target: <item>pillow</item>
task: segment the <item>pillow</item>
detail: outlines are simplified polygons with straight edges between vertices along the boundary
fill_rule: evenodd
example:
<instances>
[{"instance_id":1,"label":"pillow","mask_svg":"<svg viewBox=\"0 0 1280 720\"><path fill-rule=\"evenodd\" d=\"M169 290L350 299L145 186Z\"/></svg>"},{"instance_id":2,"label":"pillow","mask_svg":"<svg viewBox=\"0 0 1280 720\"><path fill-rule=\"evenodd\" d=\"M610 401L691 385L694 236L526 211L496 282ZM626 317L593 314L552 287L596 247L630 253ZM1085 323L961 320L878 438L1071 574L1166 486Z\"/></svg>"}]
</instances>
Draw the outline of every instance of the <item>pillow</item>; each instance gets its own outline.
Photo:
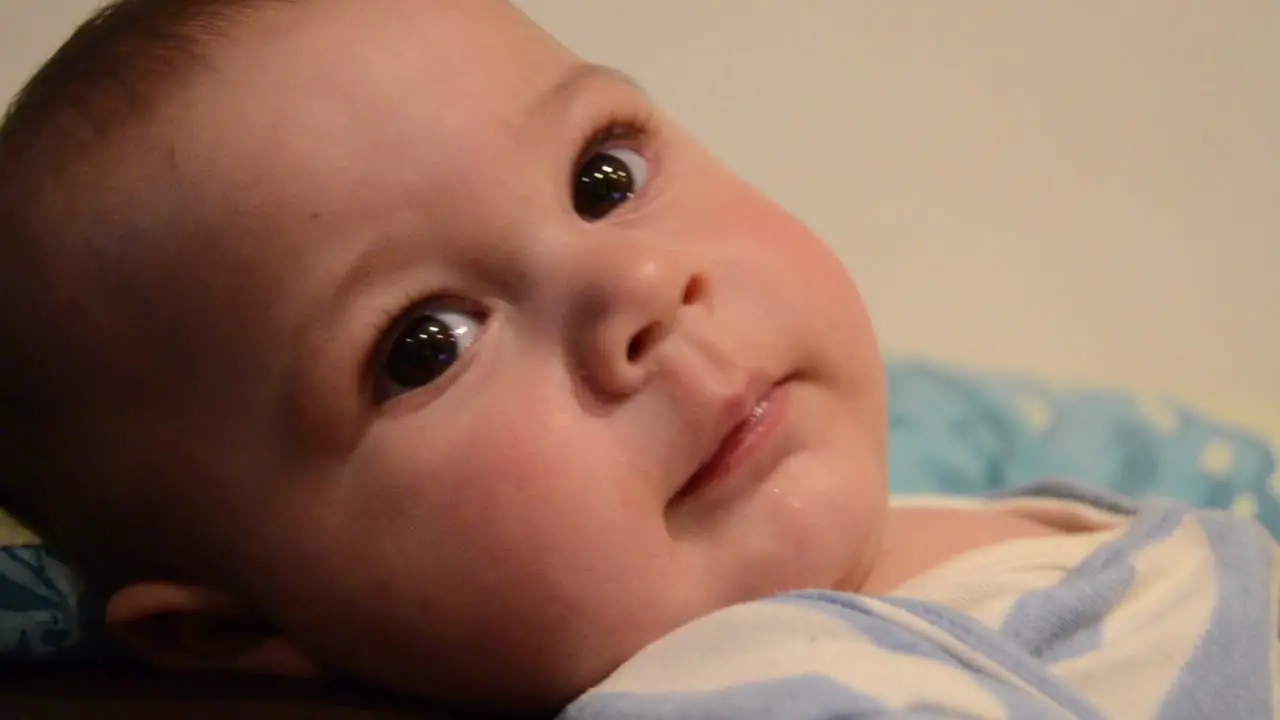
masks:
<instances>
[{"instance_id":1,"label":"pillow","mask_svg":"<svg viewBox=\"0 0 1280 720\"><path fill-rule=\"evenodd\" d=\"M1134 496L1160 494L1203 507L1229 508L1258 519L1280 537L1280 491L1273 448L1258 433L1240 428L1167 398L1147 398L1119 391L1060 388L1025 378L970 371L921 361L901 360L887 364L890 407L890 486L895 493L973 495L1048 477L1068 477L1104 486ZM28 533L0 513L0 662L79 659L99 662L118 658L102 633L102 605L75 577L66 565Z\"/></svg>"},{"instance_id":2,"label":"pillow","mask_svg":"<svg viewBox=\"0 0 1280 720\"><path fill-rule=\"evenodd\" d=\"M84 651L89 646L84 641L90 630L91 619L99 614L89 609L90 601L85 589L68 566L41 545L35 537L0 511L0 662L26 662L58 658L69 658Z\"/></svg>"},{"instance_id":3,"label":"pillow","mask_svg":"<svg viewBox=\"0 0 1280 720\"><path fill-rule=\"evenodd\" d=\"M1048 477L1063 477L1100 485L1134 497L1161 495L1206 508L1231 508L1244 515L1255 517L1280 538L1280 480L1276 474L1275 448L1257 431L1240 427L1166 397L1150 397L1114 390L1060 387L1023 377L974 372L925 362L899 361L889 366L891 488L898 493L934 493L968 495L992 491Z\"/></svg>"}]
</instances>

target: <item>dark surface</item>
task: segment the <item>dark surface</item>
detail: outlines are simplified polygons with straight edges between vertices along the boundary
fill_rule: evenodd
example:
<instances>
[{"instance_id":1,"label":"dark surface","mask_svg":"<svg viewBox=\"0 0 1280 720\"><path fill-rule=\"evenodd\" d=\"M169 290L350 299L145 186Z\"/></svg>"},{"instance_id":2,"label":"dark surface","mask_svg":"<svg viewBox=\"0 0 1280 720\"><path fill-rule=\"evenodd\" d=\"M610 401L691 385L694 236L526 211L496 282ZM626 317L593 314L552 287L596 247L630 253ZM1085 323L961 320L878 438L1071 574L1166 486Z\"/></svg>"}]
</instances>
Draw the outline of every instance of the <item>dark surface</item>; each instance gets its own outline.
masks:
<instances>
[{"instance_id":1,"label":"dark surface","mask_svg":"<svg viewBox=\"0 0 1280 720\"><path fill-rule=\"evenodd\" d=\"M69 718L145 720L268 719L399 720L403 719L452 720L449 716L431 712L418 703L349 687L326 686L262 678L167 674L149 671L48 668L0 668L0 720L37 720Z\"/></svg>"}]
</instances>

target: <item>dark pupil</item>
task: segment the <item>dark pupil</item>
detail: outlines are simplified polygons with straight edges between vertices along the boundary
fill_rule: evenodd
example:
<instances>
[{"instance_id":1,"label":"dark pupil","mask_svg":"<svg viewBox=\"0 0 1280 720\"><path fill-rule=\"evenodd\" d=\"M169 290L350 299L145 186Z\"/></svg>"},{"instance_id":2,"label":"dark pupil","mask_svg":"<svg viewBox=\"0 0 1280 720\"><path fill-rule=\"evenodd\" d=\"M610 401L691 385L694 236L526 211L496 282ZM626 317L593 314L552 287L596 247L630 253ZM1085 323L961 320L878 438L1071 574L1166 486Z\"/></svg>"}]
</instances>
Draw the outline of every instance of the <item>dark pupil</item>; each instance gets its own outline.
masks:
<instances>
[{"instance_id":1,"label":"dark pupil","mask_svg":"<svg viewBox=\"0 0 1280 720\"><path fill-rule=\"evenodd\" d=\"M574 204L576 212L582 217L589 220L597 220L609 214L619 205L631 198L635 190L633 178L629 167L615 156L607 153L598 153L587 160L580 169L574 190Z\"/></svg>"},{"instance_id":2,"label":"dark pupil","mask_svg":"<svg viewBox=\"0 0 1280 720\"><path fill-rule=\"evenodd\" d=\"M427 384L443 374L458 357L458 344L454 334L447 324L429 314L420 318L397 339L390 351L387 362L387 375L390 380L405 388L416 388Z\"/></svg>"}]
</instances>

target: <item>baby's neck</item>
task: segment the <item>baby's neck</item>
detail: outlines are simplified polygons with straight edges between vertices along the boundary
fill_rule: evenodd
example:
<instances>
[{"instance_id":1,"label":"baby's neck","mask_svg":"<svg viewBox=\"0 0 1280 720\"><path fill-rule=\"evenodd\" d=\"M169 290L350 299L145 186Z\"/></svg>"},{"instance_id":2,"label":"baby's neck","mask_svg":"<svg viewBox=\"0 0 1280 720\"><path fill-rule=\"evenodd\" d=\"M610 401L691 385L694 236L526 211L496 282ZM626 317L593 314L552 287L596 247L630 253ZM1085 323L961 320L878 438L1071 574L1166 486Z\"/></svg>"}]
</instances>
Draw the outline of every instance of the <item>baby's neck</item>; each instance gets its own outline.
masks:
<instances>
[{"instance_id":1,"label":"baby's neck","mask_svg":"<svg viewBox=\"0 0 1280 720\"><path fill-rule=\"evenodd\" d=\"M837 587L864 595L888 595L905 583L955 557L986 546L1021 538L1057 535L1065 531L1032 519L992 509L967 509L912 507L890 507L881 551L870 571L855 587Z\"/></svg>"}]
</instances>

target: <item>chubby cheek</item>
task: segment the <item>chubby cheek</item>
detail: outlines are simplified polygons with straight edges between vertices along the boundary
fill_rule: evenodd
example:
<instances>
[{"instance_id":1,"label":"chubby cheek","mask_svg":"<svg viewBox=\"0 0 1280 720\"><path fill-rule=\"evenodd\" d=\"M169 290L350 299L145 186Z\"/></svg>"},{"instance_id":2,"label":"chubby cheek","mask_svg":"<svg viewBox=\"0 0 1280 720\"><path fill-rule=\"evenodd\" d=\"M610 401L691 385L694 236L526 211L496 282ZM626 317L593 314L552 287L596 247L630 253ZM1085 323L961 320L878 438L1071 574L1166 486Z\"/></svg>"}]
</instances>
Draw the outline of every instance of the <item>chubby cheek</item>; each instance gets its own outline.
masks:
<instances>
[{"instance_id":1,"label":"chubby cheek","mask_svg":"<svg viewBox=\"0 0 1280 720\"><path fill-rule=\"evenodd\" d=\"M685 180L701 188L697 202L684 202L671 221L680 225L679 233L687 235L687 244L699 246L715 256L748 268L757 291L775 301L804 310L846 308L840 314L866 321L861 297L847 270L828 245L797 218L712 158L704 156Z\"/></svg>"},{"instance_id":2,"label":"chubby cheek","mask_svg":"<svg viewBox=\"0 0 1280 720\"><path fill-rule=\"evenodd\" d=\"M362 533L361 543L370 550L350 572L350 583L377 591L377 597L363 600L380 608L367 633L400 646L405 659L448 658L462 682L482 676L519 684L532 677L544 685L583 680L638 649L653 631L643 628L668 622L654 614L652 593L663 586L670 550L659 513L625 470L630 445L614 426L582 413L565 390L526 380L522 388L508 387L501 403L478 403L448 426L411 418L401 419L370 436L329 507L342 509L331 525L338 534ZM472 667L458 658L483 658L483 666ZM556 656L573 667L558 667L547 658ZM359 589L347 601L361 603Z\"/></svg>"},{"instance_id":3,"label":"chubby cheek","mask_svg":"<svg viewBox=\"0 0 1280 720\"><path fill-rule=\"evenodd\" d=\"M854 280L834 252L802 222L749 185L724 171L724 180L699 208L691 224L693 239L701 243L714 258L724 289L734 302L752 305L749 311L738 310L738 316L769 322L778 330L785 328L798 369L833 384L849 401L875 413L882 411L884 388L883 366L874 329Z\"/></svg>"},{"instance_id":4,"label":"chubby cheek","mask_svg":"<svg viewBox=\"0 0 1280 720\"><path fill-rule=\"evenodd\" d=\"M574 422L539 409L533 403L514 403L523 407L519 412L478 412L490 427L470 432L443 432L433 424L409 422L369 442L369 461L358 469L363 486L351 507L369 520L378 517L393 542L410 547L421 544L433 549L430 572L456 576L453 582L475 583L479 591L494 583L509 586L515 577L545 577L555 566L555 557L587 545L603 531L606 518L615 524L628 516L628 498L602 477L599 483L590 483L595 454L608 453L607 438L591 438L564 426ZM493 573L475 573L478 567L491 568Z\"/></svg>"}]
</instances>

